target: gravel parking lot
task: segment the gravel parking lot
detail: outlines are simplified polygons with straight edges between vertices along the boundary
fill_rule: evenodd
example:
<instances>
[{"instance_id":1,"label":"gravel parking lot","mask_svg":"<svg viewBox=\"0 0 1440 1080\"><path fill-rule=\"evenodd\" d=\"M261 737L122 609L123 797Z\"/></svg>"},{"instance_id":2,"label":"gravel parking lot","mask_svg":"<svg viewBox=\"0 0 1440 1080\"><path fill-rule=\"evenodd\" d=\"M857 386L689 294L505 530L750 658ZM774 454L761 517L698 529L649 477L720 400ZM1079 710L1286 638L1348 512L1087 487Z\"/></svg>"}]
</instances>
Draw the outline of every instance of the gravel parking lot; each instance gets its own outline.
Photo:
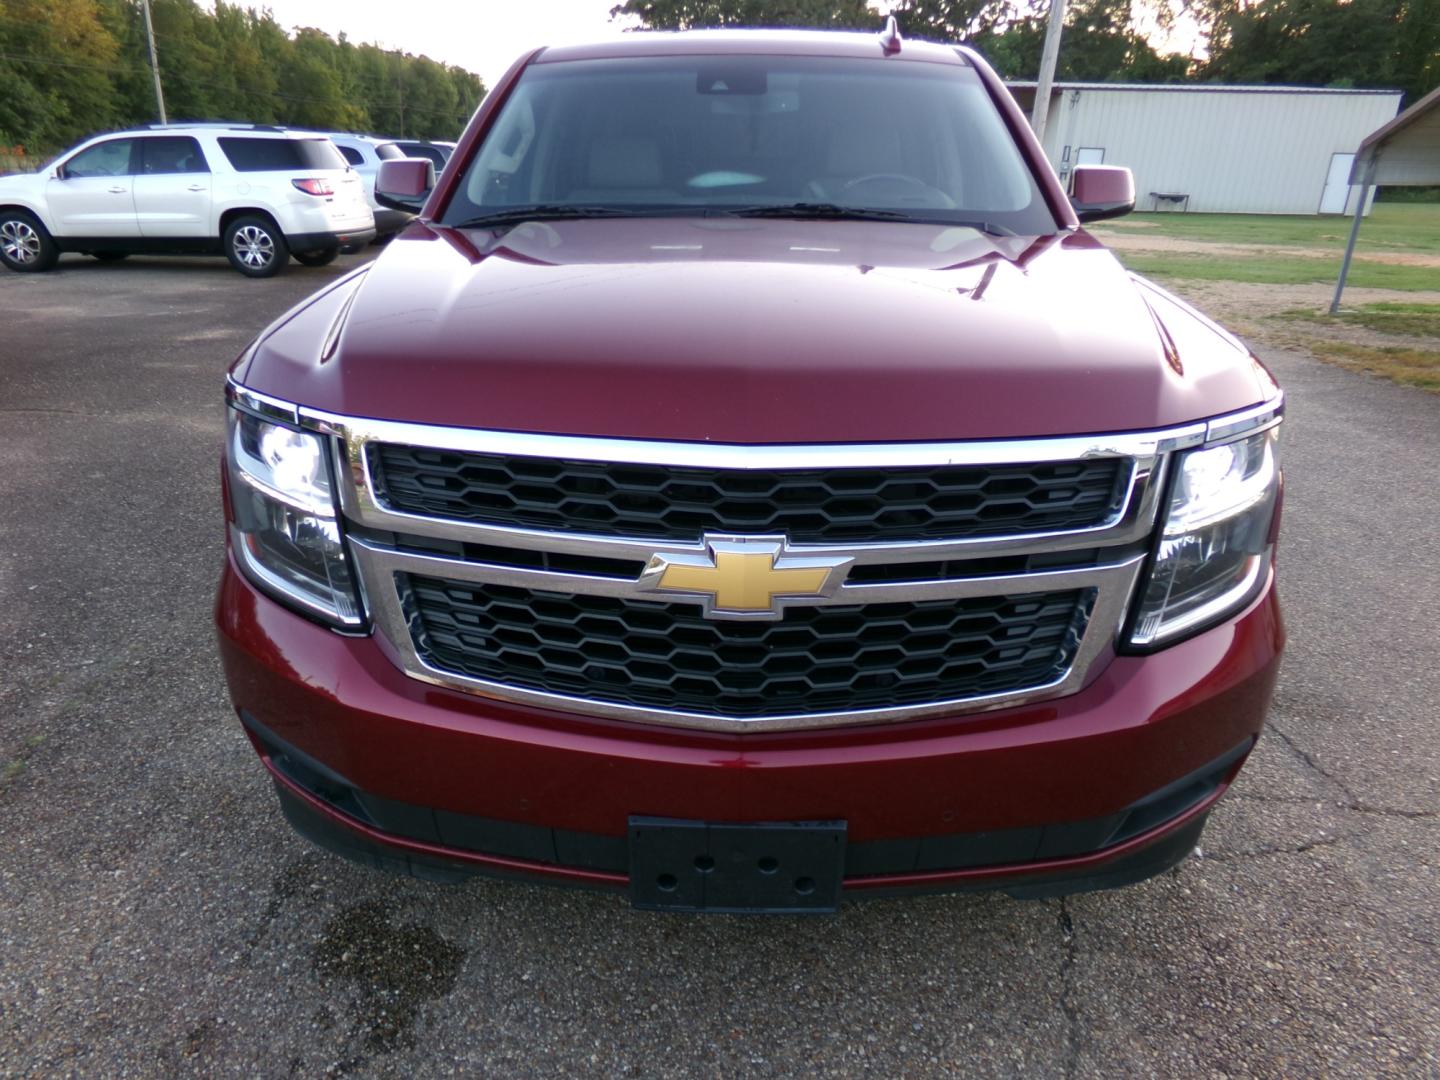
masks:
<instances>
[{"instance_id":1,"label":"gravel parking lot","mask_svg":"<svg viewBox=\"0 0 1440 1080\"><path fill-rule=\"evenodd\" d=\"M1281 353L1266 355L1289 390L1286 520L1281 559L1291 645L1271 723L1241 781L1216 812L1200 854L1163 878L1124 891L1033 903L984 894L861 902L827 919L693 918L636 913L614 897L482 880L453 888L381 877L313 849L292 834L227 702L209 625L222 548L218 484L224 368L261 325L356 262L243 281L220 260L133 260L109 265L67 256L56 274L0 277L0 981L0 1073L6 1076L553 1075L1083 1075L1440 1076L1440 822L1440 561L1435 468L1440 459L1440 399Z\"/></svg>"}]
</instances>

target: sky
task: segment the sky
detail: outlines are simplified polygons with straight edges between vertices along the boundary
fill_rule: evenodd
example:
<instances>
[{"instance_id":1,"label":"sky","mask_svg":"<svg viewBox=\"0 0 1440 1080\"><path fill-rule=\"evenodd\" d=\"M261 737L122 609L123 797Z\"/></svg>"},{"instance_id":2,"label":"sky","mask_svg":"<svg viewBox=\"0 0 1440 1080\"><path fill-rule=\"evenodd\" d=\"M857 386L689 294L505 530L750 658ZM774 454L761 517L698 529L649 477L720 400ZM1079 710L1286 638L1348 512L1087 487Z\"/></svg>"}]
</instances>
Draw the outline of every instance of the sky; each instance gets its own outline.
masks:
<instances>
[{"instance_id":1,"label":"sky","mask_svg":"<svg viewBox=\"0 0 1440 1080\"><path fill-rule=\"evenodd\" d=\"M609 10L620 0L406 0L402 3L374 0L241 0L241 5L270 9L278 23L288 31L301 26L314 27L335 36L343 31L355 44L370 42L462 67L480 75L487 87L494 86L512 62L529 49L543 45L565 45L617 35L634 22L610 21Z\"/></svg>"}]
</instances>

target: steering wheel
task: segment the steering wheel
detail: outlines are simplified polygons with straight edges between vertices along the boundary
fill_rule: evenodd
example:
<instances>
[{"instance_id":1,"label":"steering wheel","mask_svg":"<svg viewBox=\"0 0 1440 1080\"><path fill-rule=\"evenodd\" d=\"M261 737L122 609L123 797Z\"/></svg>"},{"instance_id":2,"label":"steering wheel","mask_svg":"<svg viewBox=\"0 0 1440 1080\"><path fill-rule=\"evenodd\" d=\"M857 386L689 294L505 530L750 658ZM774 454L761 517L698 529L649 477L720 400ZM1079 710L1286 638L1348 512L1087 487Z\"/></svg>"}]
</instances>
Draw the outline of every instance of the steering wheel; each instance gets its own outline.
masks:
<instances>
[{"instance_id":1,"label":"steering wheel","mask_svg":"<svg viewBox=\"0 0 1440 1080\"><path fill-rule=\"evenodd\" d=\"M841 185L836 194L843 194L863 185L884 182L896 182L914 188L932 201L938 198L940 207L951 209L957 204L946 193L915 177L896 173L874 173L857 177Z\"/></svg>"}]
</instances>

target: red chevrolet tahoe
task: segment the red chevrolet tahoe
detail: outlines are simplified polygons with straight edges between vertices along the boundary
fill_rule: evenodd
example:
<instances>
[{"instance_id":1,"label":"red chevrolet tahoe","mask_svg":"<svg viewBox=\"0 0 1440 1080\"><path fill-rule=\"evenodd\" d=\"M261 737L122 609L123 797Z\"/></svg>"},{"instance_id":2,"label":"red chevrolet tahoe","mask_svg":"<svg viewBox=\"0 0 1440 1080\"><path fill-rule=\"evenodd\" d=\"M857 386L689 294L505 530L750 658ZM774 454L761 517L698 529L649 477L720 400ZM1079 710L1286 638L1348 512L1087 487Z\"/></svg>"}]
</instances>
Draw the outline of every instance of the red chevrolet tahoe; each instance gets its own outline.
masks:
<instances>
[{"instance_id":1,"label":"red chevrolet tahoe","mask_svg":"<svg viewBox=\"0 0 1440 1080\"><path fill-rule=\"evenodd\" d=\"M1076 168L1068 197L1005 88L974 52L882 35L738 32L643 35L526 55L485 100L439 180L427 161L387 162L377 189L420 215L377 259L311 297L260 334L230 371L225 487L229 542L216 619L233 704L298 831L366 865L449 881L475 872L627 891L636 907L693 911L823 911L862 894L983 888L1036 897L1137 882L1183 860L1261 731L1284 639L1272 563L1280 503L1278 385L1240 342L1171 295L1129 274L1081 225L1134 205L1125 169Z\"/></svg>"}]
</instances>

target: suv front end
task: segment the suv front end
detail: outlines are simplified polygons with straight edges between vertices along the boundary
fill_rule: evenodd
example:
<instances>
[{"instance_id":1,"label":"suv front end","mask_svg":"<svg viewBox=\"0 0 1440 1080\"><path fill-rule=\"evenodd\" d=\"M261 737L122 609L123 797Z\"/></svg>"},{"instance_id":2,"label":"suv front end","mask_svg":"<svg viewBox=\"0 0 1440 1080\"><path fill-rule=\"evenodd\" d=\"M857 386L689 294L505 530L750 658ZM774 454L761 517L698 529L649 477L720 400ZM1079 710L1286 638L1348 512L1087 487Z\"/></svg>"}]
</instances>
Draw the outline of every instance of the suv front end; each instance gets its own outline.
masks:
<instances>
[{"instance_id":1,"label":"suv front end","mask_svg":"<svg viewBox=\"0 0 1440 1080\"><path fill-rule=\"evenodd\" d=\"M1284 639L1274 594L1272 557L1278 483L1273 448L1280 403L1168 431L1030 443L761 449L534 438L389 424L320 414L233 387L229 462L230 552L218 609L226 668L238 712L298 829L315 840L369 862L435 877L486 870L631 889L627 833L636 817L719 822L844 821L846 892L986 886L1032 896L1139 880L1182 858L1256 739ZM616 501L616 532L638 531L659 505L634 510L646 474L663 489L708 458L706 482L783 489L790 460L807 486L822 460L841 493L851 472L873 487L877 468L913 492L918 460L932 485L949 469L953 491L1016 485L1025 472L1042 499L1057 478L1118 494L1110 503L1081 494L1090 518L1067 530L993 532L952 542L789 544L775 568L846 558L850 581L790 621L703 620L693 603L665 604L645 574L657 561L710 566L735 522L709 521L700 544L477 523L416 511L428 488L424 470L544 474L563 491L566 475L629 474L636 491Z\"/></svg>"},{"instance_id":2,"label":"suv front end","mask_svg":"<svg viewBox=\"0 0 1440 1080\"><path fill-rule=\"evenodd\" d=\"M846 896L983 887L1034 897L1126 884L1173 866L1187 854L1261 732L1284 641L1273 568L1280 507L1280 390L1239 343L1167 294L1133 281L1077 223L998 80L972 54L921 46L905 68L856 37L735 35L777 68L765 79L732 57L686 58L698 37L661 40L564 53L506 113L524 63L487 100L421 219L380 257L274 324L231 370L225 484L230 543L216 613L231 698L294 826L314 841L373 866L447 880L482 873L624 890L637 907L681 911L827 911ZM907 88L958 79L1037 169L1015 228L1054 214L1050 232L1019 236L948 212L796 205L702 205L705 195L665 196L666 163L634 136L596 134L573 201L474 217L492 195L523 184L526 150L545 141L523 114L574 73L614 75L629 54L696 95L728 148L738 121L766 135L787 130L809 87L850 87L850 65L887 64ZM839 139L823 164L862 172L869 146ZM749 182L755 171L701 169L696 187ZM597 205L596 183L624 191Z\"/></svg>"}]
</instances>

